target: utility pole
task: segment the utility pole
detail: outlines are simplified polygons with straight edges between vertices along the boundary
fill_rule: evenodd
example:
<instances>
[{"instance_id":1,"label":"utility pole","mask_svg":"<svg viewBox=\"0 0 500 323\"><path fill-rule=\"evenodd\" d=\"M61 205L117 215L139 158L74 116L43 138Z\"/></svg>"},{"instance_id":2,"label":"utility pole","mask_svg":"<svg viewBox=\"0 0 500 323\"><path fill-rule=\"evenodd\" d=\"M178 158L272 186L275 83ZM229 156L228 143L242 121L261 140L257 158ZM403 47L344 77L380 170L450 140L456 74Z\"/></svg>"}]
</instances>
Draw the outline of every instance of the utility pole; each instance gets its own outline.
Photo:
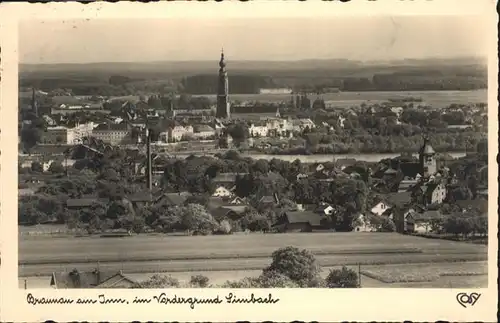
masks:
<instances>
[{"instance_id":1,"label":"utility pole","mask_svg":"<svg viewBox=\"0 0 500 323\"><path fill-rule=\"evenodd\" d=\"M151 146L151 132L149 128L146 128L146 144L147 164L147 186L150 193L152 192L152 167Z\"/></svg>"},{"instance_id":2,"label":"utility pole","mask_svg":"<svg viewBox=\"0 0 500 323\"><path fill-rule=\"evenodd\" d=\"M361 266L359 262L358 265L358 286L361 287Z\"/></svg>"}]
</instances>

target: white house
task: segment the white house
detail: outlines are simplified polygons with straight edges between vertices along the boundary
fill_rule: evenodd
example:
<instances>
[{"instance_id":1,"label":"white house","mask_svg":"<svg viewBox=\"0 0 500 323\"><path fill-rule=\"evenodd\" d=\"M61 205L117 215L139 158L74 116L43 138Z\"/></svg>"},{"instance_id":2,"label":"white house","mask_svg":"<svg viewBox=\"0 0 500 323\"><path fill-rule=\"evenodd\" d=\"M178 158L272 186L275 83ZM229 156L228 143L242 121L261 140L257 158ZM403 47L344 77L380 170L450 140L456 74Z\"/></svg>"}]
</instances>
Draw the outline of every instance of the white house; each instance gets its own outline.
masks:
<instances>
[{"instance_id":1,"label":"white house","mask_svg":"<svg viewBox=\"0 0 500 323\"><path fill-rule=\"evenodd\" d=\"M338 123L341 128L344 128L345 125L344 125L346 118L345 118L341 116L339 116L338 119Z\"/></svg>"},{"instance_id":2,"label":"white house","mask_svg":"<svg viewBox=\"0 0 500 323\"><path fill-rule=\"evenodd\" d=\"M233 194L230 190L223 186L219 186L214 192L212 195L214 197L231 197Z\"/></svg>"},{"instance_id":3,"label":"white house","mask_svg":"<svg viewBox=\"0 0 500 323\"><path fill-rule=\"evenodd\" d=\"M183 136L188 135L192 135L194 131L192 126L185 126L187 127L181 126L176 126L174 127L169 129L169 136L168 136L171 141L176 142L181 140Z\"/></svg>"},{"instance_id":4,"label":"white house","mask_svg":"<svg viewBox=\"0 0 500 323\"><path fill-rule=\"evenodd\" d=\"M391 207L387 204L383 202L379 202L370 210L371 212L372 213L376 215L381 216L386 210L390 208Z\"/></svg>"},{"instance_id":5,"label":"white house","mask_svg":"<svg viewBox=\"0 0 500 323\"><path fill-rule=\"evenodd\" d=\"M266 124L252 124L249 129L250 136L255 137L267 137L269 132L269 129Z\"/></svg>"}]
</instances>

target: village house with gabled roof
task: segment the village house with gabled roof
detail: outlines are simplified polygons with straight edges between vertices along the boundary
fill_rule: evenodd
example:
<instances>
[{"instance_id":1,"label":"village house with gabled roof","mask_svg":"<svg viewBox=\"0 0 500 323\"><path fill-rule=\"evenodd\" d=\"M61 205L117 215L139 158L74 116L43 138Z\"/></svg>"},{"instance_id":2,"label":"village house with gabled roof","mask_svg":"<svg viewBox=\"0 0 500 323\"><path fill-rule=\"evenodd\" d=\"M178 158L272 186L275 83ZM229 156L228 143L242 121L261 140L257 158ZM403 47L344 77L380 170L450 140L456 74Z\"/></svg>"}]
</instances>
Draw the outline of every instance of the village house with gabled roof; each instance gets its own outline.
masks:
<instances>
[{"instance_id":1,"label":"village house with gabled roof","mask_svg":"<svg viewBox=\"0 0 500 323\"><path fill-rule=\"evenodd\" d=\"M220 185L222 186L219 186L215 189L213 195L212 193L212 197L223 197L221 198L227 197L231 197L234 195L231 189L228 189L227 187Z\"/></svg>"},{"instance_id":2,"label":"village house with gabled roof","mask_svg":"<svg viewBox=\"0 0 500 323\"><path fill-rule=\"evenodd\" d=\"M137 281L128 277L121 271L117 272L101 271L99 269L89 272L81 272L75 269L69 272L56 272L52 273L50 281L50 286L55 289L92 288L133 288L137 285Z\"/></svg>"},{"instance_id":3,"label":"village house with gabled roof","mask_svg":"<svg viewBox=\"0 0 500 323\"><path fill-rule=\"evenodd\" d=\"M381 216L384 213L392 206L388 204L389 203L383 201L379 201L371 207L370 212L375 215Z\"/></svg>"},{"instance_id":4,"label":"village house with gabled roof","mask_svg":"<svg viewBox=\"0 0 500 323\"><path fill-rule=\"evenodd\" d=\"M436 210L428 210L421 213L413 213L411 216L407 217L408 224L408 230L411 230L412 225L411 222L413 222L413 231L408 232L425 233L431 233L433 221L434 222L440 221L444 218L440 211Z\"/></svg>"},{"instance_id":5,"label":"village house with gabled roof","mask_svg":"<svg viewBox=\"0 0 500 323\"><path fill-rule=\"evenodd\" d=\"M281 232L310 232L314 230L322 230L326 229L325 224L326 217L323 216L312 211L287 211L283 213L283 214L273 226L276 229Z\"/></svg>"}]
</instances>

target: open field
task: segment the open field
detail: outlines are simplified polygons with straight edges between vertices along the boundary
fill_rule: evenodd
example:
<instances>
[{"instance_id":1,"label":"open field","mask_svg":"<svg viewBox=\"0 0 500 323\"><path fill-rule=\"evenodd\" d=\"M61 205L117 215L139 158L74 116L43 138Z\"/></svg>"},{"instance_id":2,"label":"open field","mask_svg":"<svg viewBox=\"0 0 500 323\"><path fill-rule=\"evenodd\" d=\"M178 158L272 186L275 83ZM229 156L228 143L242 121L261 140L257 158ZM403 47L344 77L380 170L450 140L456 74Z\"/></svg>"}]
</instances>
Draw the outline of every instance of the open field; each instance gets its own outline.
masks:
<instances>
[{"instance_id":1,"label":"open field","mask_svg":"<svg viewBox=\"0 0 500 323\"><path fill-rule=\"evenodd\" d=\"M19 242L19 276L49 276L53 271L70 270L76 267L80 270L93 270L98 264L102 270L122 270L128 273L177 272L198 271L208 272L215 271L236 271L261 270L270 263L271 253L280 247L291 246L307 249L314 253L320 264L325 267L360 264L365 265L425 263L445 263L463 261L482 261L487 259L487 248L483 246L450 241L435 240L389 233L318 233L310 234L261 234L195 237L141 236L122 238L53 238L31 237L21 238Z\"/></svg>"},{"instance_id":2,"label":"open field","mask_svg":"<svg viewBox=\"0 0 500 323\"><path fill-rule=\"evenodd\" d=\"M429 282L437 280L442 276L470 276L487 275L487 262L462 262L458 263L422 264L413 264L412 266L402 265L389 265L369 266L360 272L364 275L386 283L411 282Z\"/></svg>"}]
</instances>

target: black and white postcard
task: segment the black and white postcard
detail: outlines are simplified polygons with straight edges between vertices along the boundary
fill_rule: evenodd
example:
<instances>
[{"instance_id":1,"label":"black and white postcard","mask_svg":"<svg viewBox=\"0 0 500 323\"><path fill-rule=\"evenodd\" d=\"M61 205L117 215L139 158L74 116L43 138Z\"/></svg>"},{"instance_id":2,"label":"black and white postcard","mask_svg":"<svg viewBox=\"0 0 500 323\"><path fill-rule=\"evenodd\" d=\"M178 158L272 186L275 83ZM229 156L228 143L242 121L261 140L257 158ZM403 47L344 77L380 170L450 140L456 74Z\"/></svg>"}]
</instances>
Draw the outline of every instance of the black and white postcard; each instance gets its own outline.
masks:
<instances>
[{"instance_id":1,"label":"black and white postcard","mask_svg":"<svg viewBox=\"0 0 500 323\"><path fill-rule=\"evenodd\" d=\"M494 1L443 1L315 1L303 2L255 1L62 4L2 4L0 8L1 82L1 319L9 322L62 321L337 321L494 321L497 297L497 108L497 37Z\"/></svg>"}]
</instances>

